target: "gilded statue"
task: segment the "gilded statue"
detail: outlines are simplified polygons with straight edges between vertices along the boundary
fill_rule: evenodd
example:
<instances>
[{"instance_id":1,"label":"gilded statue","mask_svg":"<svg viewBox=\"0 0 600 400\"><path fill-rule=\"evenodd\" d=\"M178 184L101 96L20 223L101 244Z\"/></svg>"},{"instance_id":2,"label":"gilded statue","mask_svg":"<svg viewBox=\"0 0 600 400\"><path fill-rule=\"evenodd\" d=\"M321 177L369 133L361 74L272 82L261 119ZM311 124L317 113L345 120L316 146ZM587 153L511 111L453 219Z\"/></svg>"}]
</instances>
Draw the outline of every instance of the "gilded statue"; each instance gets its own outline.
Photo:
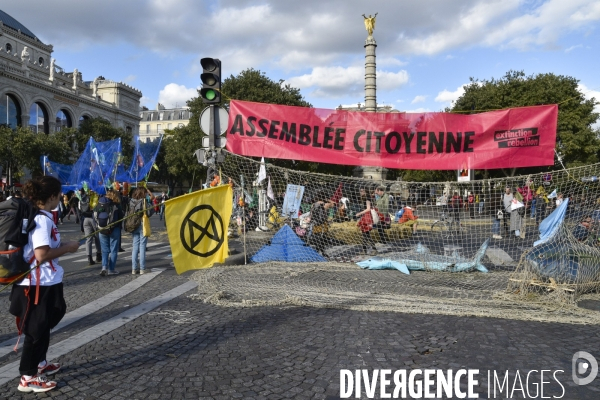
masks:
<instances>
[{"instance_id":1,"label":"gilded statue","mask_svg":"<svg viewBox=\"0 0 600 400\"><path fill-rule=\"evenodd\" d=\"M378 13L374 13L376 14L373 16L369 15L369 17L366 17L363 13L365 27L368 33L368 36L372 36L373 32L375 28L376 17Z\"/></svg>"}]
</instances>

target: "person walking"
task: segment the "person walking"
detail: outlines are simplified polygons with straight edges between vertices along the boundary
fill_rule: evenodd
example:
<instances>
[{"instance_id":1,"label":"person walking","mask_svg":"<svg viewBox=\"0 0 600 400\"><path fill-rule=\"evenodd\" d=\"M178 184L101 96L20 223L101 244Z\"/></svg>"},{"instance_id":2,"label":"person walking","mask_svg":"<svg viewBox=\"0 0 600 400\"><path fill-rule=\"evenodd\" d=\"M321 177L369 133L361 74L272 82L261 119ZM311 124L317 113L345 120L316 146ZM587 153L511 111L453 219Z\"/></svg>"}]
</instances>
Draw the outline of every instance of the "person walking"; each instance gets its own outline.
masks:
<instances>
[{"instance_id":1,"label":"person walking","mask_svg":"<svg viewBox=\"0 0 600 400\"><path fill-rule=\"evenodd\" d=\"M97 229L97 225L93 217L93 211L90 204L90 197L83 188L80 191L79 211L81 218L81 230L86 238L86 251L88 258L88 265L95 265L94 259L93 259L92 244L94 244L96 249L96 262L102 262L100 239L98 233L93 234Z\"/></svg>"},{"instance_id":2,"label":"person walking","mask_svg":"<svg viewBox=\"0 0 600 400\"><path fill-rule=\"evenodd\" d=\"M100 230L100 241L102 252L102 269L100 275L103 276L120 274L115 268L117 260L119 247L119 240L121 233L121 223L116 224L104 229L101 228L115 221L122 219L123 213L118 194L114 191L108 191L107 194L99 199L94 211L96 222ZM108 217L98 217L102 214L107 214L112 215L112 218ZM106 222L101 220L107 218Z\"/></svg>"},{"instance_id":3,"label":"person walking","mask_svg":"<svg viewBox=\"0 0 600 400\"><path fill-rule=\"evenodd\" d=\"M59 265L58 258L64 254L77 252L79 242L61 242L60 234L52 216L51 210L55 209L62 200L60 196L61 184L59 180L51 176L44 176L25 183L24 194L40 211L34 216L35 227L29 234L28 243L23 249L25 259L30 260L32 271L18 284L13 285L10 297L10 313L16 317L19 334L25 335L19 368L21 378L17 389L22 392L45 392L56 388L57 383L46 378L60 371L61 364L48 362L47 356L50 340L50 332L61 320L66 312L66 304L63 294L63 268Z\"/></svg>"},{"instance_id":4,"label":"person walking","mask_svg":"<svg viewBox=\"0 0 600 400\"><path fill-rule=\"evenodd\" d=\"M143 226L142 222L144 213L149 216L149 210L142 213L143 210L149 207L149 205L146 200L146 192L143 188L139 187L132 190L127 209L127 214L128 218L125 223L125 227L127 231L131 230L132 238L132 274L140 273L140 275L145 273L145 257L148 238L143 233Z\"/></svg>"},{"instance_id":5,"label":"person walking","mask_svg":"<svg viewBox=\"0 0 600 400\"><path fill-rule=\"evenodd\" d=\"M468 192L467 203L467 207L469 210L469 214L471 219L475 218L474 217L475 209L475 197L473 193L472 192Z\"/></svg>"}]
</instances>

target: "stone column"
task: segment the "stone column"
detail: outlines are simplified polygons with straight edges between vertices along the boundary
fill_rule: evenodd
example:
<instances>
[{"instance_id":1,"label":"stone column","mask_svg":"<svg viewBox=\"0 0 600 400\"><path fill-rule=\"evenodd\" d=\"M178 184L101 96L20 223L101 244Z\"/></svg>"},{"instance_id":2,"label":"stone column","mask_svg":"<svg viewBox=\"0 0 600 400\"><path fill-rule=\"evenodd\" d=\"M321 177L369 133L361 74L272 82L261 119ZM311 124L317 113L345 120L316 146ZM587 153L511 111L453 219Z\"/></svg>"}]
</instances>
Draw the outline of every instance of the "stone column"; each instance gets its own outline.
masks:
<instances>
[{"instance_id":1,"label":"stone column","mask_svg":"<svg viewBox=\"0 0 600 400\"><path fill-rule=\"evenodd\" d=\"M377 107L376 94L376 49L377 45L374 37L369 35L365 42L366 55L365 60L365 111L370 112L376 112Z\"/></svg>"},{"instance_id":2,"label":"stone column","mask_svg":"<svg viewBox=\"0 0 600 400\"><path fill-rule=\"evenodd\" d=\"M29 126L29 120L30 116L29 113L22 113L21 118L21 127L26 128Z\"/></svg>"}]
</instances>

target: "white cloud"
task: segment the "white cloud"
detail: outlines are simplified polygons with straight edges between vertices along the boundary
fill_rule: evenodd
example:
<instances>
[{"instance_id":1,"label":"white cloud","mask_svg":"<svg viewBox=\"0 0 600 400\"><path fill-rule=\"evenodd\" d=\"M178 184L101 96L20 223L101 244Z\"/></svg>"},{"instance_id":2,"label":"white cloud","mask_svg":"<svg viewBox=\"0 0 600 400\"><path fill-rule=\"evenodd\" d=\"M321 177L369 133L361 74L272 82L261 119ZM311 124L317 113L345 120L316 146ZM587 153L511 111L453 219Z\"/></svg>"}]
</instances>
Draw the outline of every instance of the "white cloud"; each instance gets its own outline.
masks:
<instances>
[{"instance_id":1,"label":"white cloud","mask_svg":"<svg viewBox=\"0 0 600 400\"><path fill-rule=\"evenodd\" d=\"M423 95L417 95L411 102L411 104L419 103L422 102L426 101L427 96Z\"/></svg>"},{"instance_id":2,"label":"white cloud","mask_svg":"<svg viewBox=\"0 0 600 400\"><path fill-rule=\"evenodd\" d=\"M464 88L466 84L459 86L456 90L451 92L446 89L442 90L444 91L439 92L435 99L436 102L445 103L450 103L456 101L464 92Z\"/></svg>"},{"instance_id":3,"label":"white cloud","mask_svg":"<svg viewBox=\"0 0 600 400\"><path fill-rule=\"evenodd\" d=\"M428 108L425 108L421 107L419 108L410 110L406 110L403 112L410 113L421 113L430 112L432 111Z\"/></svg>"},{"instance_id":4,"label":"white cloud","mask_svg":"<svg viewBox=\"0 0 600 400\"><path fill-rule=\"evenodd\" d=\"M566 49L565 48L565 53L568 53L575 49L580 48L581 48L584 46L581 44L577 45L575 45L570 47Z\"/></svg>"},{"instance_id":5,"label":"white cloud","mask_svg":"<svg viewBox=\"0 0 600 400\"><path fill-rule=\"evenodd\" d=\"M123 82L128 83L130 83L136 80L137 76L132 74L129 75L123 79Z\"/></svg>"},{"instance_id":6,"label":"white cloud","mask_svg":"<svg viewBox=\"0 0 600 400\"><path fill-rule=\"evenodd\" d=\"M311 73L287 79L286 82L293 86L301 89L316 88L313 94L319 97L333 97L346 96L358 93L364 91L364 67L360 66L352 66L350 67L317 67L312 69ZM377 71L377 86L379 90L392 90L400 87L407 83L409 79L406 71L402 70L398 72Z\"/></svg>"},{"instance_id":7,"label":"white cloud","mask_svg":"<svg viewBox=\"0 0 600 400\"><path fill-rule=\"evenodd\" d=\"M585 98L589 100L589 99L594 98L597 103L594 109L595 112L600 113L600 90L596 90L590 89L585 85L579 82L578 86L578 90L583 94ZM600 129L600 118L593 126L594 128L599 129Z\"/></svg>"},{"instance_id":8,"label":"white cloud","mask_svg":"<svg viewBox=\"0 0 600 400\"><path fill-rule=\"evenodd\" d=\"M179 85L175 83L168 83L159 93L158 102L162 104L168 108L172 108L176 106L185 106L187 101L194 97L198 96L197 88L188 88L183 85Z\"/></svg>"}]
</instances>

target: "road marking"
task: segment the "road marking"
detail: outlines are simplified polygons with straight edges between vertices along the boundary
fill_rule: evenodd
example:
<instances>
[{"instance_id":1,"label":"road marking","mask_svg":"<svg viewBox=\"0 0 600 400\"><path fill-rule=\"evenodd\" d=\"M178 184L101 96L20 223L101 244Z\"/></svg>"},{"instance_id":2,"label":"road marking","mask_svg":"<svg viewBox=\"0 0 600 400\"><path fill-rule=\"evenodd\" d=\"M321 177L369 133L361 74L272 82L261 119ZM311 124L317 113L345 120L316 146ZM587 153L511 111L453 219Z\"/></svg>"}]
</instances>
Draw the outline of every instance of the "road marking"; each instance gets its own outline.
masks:
<instances>
[{"instance_id":1,"label":"road marking","mask_svg":"<svg viewBox=\"0 0 600 400\"><path fill-rule=\"evenodd\" d=\"M86 257L86 262L87 260L87 254L85 248L82 246L80 250L77 252L73 254L62 256L59 259L59 263L62 261L68 260L79 257ZM132 243L128 243L122 242L122 244L123 248L128 249L132 248ZM163 245L166 243L160 242L153 242L155 243L151 243L147 244L147 248L148 247L159 245Z\"/></svg>"},{"instance_id":2,"label":"road marking","mask_svg":"<svg viewBox=\"0 0 600 400\"><path fill-rule=\"evenodd\" d=\"M153 255L163 253L167 251L171 251L170 246L165 246L165 247L151 251L147 251L145 254L146 257L150 255ZM131 260L132 258L131 254L130 256L128 256L121 259L125 260Z\"/></svg>"},{"instance_id":3,"label":"road marking","mask_svg":"<svg viewBox=\"0 0 600 400\"><path fill-rule=\"evenodd\" d=\"M153 269L150 273L140 276L114 291L65 315L61 321L53 331L57 331L109 305L115 301L129 294L150 281L163 271L162 269ZM0 343L0 357L10 353L17 342L17 337ZM18 344L21 349L23 341Z\"/></svg>"},{"instance_id":4,"label":"road marking","mask_svg":"<svg viewBox=\"0 0 600 400\"><path fill-rule=\"evenodd\" d=\"M120 314L106 321L96 325L82 332L51 346L48 350L47 355L47 360L53 360L74 350L118 328L128 323L149 312L167 302L197 287L197 282L193 281L189 281L165 293L147 301ZM18 371L20 360L6 365L0 368L0 386L20 376Z\"/></svg>"}]
</instances>

